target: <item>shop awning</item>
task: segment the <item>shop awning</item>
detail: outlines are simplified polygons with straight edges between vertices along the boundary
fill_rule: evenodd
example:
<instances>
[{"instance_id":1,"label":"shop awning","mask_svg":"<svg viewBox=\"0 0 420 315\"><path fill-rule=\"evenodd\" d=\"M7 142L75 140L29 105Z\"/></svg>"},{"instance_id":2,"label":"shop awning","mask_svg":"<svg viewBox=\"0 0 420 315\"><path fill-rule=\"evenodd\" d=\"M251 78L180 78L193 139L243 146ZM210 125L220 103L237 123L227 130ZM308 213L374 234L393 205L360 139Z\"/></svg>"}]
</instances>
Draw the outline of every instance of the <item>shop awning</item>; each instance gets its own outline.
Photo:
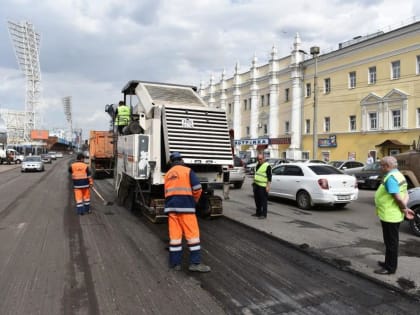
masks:
<instances>
[{"instance_id":1,"label":"shop awning","mask_svg":"<svg viewBox=\"0 0 420 315\"><path fill-rule=\"evenodd\" d=\"M389 146L404 147L408 147L411 145L407 144L404 144L399 141L399 140L392 139L388 139L383 142L375 146L378 147Z\"/></svg>"}]
</instances>

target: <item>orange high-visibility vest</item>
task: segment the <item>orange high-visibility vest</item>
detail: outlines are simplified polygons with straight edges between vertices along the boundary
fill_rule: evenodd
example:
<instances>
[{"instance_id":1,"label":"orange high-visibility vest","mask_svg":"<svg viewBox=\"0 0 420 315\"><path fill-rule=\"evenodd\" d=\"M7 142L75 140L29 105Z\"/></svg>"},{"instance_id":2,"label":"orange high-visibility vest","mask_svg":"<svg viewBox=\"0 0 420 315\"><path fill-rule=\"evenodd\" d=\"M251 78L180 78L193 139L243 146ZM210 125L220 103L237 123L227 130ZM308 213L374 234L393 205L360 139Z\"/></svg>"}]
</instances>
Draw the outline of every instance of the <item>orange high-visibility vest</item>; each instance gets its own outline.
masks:
<instances>
[{"instance_id":1,"label":"orange high-visibility vest","mask_svg":"<svg viewBox=\"0 0 420 315\"><path fill-rule=\"evenodd\" d=\"M181 195L192 196L193 194L190 181L190 169L184 166L180 165L175 165L177 166L172 167L169 171L165 176L165 199L172 196Z\"/></svg>"},{"instance_id":2,"label":"orange high-visibility vest","mask_svg":"<svg viewBox=\"0 0 420 315\"><path fill-rule=\"evenodd\" d=\"M93 184L93 180L89 171L87 164L83 162L75 162L71 165L71 169L73 184L74 188L87 188L91 185Z\"/></svg>"}]
</instances>

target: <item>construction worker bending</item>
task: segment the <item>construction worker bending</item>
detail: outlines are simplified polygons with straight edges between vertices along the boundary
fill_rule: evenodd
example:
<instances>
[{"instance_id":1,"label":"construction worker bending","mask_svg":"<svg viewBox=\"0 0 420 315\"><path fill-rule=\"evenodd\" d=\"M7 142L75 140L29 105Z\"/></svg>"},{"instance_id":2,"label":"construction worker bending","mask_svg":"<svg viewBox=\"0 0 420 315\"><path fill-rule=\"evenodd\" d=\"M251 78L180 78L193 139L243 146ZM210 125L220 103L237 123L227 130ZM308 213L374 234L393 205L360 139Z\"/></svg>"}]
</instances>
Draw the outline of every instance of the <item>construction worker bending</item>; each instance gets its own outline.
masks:
<instances>
[{"instance_id":1,"label":"construction worker bending","mask_svg":"<svg viewBox=\"0 0 420 315\"><path fill-rule=\"evenodd\" d=\"M79 215L83 215L86 213L90 213L90 188L93 184L93 179L90 170L88 166L84 161L84 157L83 153L77 153L77 160L71 164L68 171L72 174L72 178L77 214Z\"/></svg>"},{"instance_id":2,"label":"construction worker bending","mask_svg":"<svg viewBox=\"0 0 420 315\"><path fill-rule=\"evenodd\" d=\"M195 213L196 209L196 205L200 198L202 192L202 188L199 180L196 174L188 167L184 165L182 157L179 152L173 152L170 156L171 166L170 170L166 173L164 182L165 194L165 207L164 211L168 216L169 237L170 241L169 246L169 267L177 271L181 270L182 254L182 238L185 237L190 252L189 261L189 270L199 272L210 272L210 267L201 263L201 253L199 228L197 218Z\"/></svg>"},{"instance_id":3,"label":"construction worker bending","mask_svg":"<svg viewBox=\"0 0 420 315\"><path fill-rule=\"evenodd\" d=\"M117 126L119 135L123 135L123 128L127 126L128 125L130 121L131 111L129 106L125 105L123 101L120 101L117 110L116 108L115 125Z\"/></svg>"}]
</instances>

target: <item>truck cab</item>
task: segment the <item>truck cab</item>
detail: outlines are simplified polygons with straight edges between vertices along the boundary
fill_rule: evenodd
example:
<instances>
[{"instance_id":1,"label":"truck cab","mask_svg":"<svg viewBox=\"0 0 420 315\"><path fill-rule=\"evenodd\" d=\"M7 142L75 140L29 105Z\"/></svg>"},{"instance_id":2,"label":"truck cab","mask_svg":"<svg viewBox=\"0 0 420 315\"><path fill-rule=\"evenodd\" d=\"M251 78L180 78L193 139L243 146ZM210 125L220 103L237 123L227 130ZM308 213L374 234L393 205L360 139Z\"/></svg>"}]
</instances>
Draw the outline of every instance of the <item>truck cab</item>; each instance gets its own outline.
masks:
<instances>
[{"instance_id":1,"label":"truck cab","mask_svg":"<svg viewBox=\"0 0 420 315\"><path fill-rule=\"evenodd\" d=\"M420 185L420 153L419 149L414 151L410 151L395 155L398 163L398 168L405 177L407 181L408 188L419 187Z\"/></svg>"},{"instance_id":2,"label":"truck cab","mask_svg":"<svg viewBox=\"0 0 420 315\"><path fill-rule=\"evenodd\" d=\"M16 164L18 164L22 163L23 159L24 159L24 155L13 149L7 149L6 152L7 157L6 159L8 164L10 164L12 162Z\"/></svg>"}]
</instances>

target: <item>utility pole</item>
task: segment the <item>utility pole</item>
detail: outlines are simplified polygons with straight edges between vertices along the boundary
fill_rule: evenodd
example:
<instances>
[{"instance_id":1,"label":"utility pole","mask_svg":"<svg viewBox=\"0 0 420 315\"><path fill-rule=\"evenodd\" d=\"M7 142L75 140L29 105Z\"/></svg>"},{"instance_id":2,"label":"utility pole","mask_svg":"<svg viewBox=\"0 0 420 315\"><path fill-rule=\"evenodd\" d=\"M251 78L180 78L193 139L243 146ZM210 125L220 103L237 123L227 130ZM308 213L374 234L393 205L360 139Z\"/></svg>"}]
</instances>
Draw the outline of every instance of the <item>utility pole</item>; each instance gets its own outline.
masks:
<instances>
[{"instance_id":1,"label":"utility pole","mask_svg":"<svg viewBox=\"0 0 420 315\"><path fill-rule=\"evenodd\" d=\"M314 95L313 116L313 159L317 159L318 138L317 135L317 98L318 94L317 79L317 68L318 56L320 52L320 48L318 46L314 46L310 48L310 53L313 57L315 59L314 80Z\"/></svg>"}]
</instances>

